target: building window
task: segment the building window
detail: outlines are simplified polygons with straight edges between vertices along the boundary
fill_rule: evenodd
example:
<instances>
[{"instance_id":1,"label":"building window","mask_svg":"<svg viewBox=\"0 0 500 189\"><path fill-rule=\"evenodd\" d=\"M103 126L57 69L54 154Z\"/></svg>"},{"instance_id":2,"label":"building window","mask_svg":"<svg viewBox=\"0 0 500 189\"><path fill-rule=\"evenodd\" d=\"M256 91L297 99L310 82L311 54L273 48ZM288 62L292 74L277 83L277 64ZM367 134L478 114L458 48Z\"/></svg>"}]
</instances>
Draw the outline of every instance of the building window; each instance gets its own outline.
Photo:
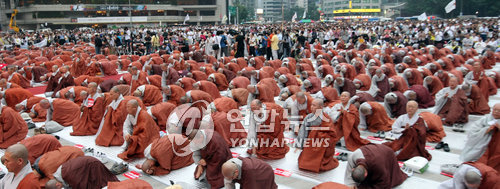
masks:
<instances>
[{"instance_id":1,"label":"building window","mask_svg":"<svg viewBox=\"0 0 500 189\"><path fill-rule=\"evenodd\" d=\"M352 0L352 3L360 3L362 1L360 0Z\"/></svg>"},{"instance_id":2,"label":"building window","mask_svg":"<svg viewBox=\"0 0 500 189\"><path fill-rule=\"evenodd\" d=\"M370 0L362 0L362 3L370 3Z\"/></svg>"},{"instance_id":3,"label":"building window","mask_svg":"<svg viewBox=\"0 0 500 189\"><path fill-rule=\"evenodd\" d=\"M373 9L378 9L379 7L377 4L376 6L372 6Z\"/></svg>"},{"instance_id":4,"label":"building window","mask_svg":"<svg viewBox=\"0 0 500 189\"><path fill-rule=\"evenodd\" d=\"M200 11L200 15L203 16L215 16L215 10L202 10L204 11Z\"/></svg>"},{"instance_id":5,"label":"building window","mask_svg":"<svg viewBox=\"0 0 500 189\"><path fill-rule=\"evenodd\" d=\"M372 0L372 3L379 3L379 0Z\"/></svg>"},{"instance_id":6,"label":"building window","mask_svg":"<svg viewBox=\"0 0 500 189\"><path fill-rule=\"evenodd\" d=\"M362 7L360 6L352 6L353 9L360 9Z\"/></svg>"}]
</instances>

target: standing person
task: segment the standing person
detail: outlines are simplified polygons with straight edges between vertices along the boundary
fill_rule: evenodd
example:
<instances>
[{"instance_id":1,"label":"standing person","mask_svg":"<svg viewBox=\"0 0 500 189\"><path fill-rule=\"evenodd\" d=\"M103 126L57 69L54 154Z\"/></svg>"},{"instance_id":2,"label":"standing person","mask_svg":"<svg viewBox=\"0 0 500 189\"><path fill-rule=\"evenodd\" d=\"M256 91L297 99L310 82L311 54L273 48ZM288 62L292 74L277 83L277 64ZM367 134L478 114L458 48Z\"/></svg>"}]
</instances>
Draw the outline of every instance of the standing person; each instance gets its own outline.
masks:
<instances>
[{"instance_id":1,"label":"standing person","mask_svg":"<svg viewBox=\"0 0 500 189\"><path fill-rule=\"evenodd\" d=\"M275 31L273 30L272 32L270 42L271 40L271 47L273 60L277 60L278 58L279 42L279 40L278 36L277 36Z\"/></svg>"},{"instance_id":2,"label":"standing person","mask_svg":"<svg viewBox=\"0 0 500 189\"><path fill-rule=\"evenodd\" d=\"M282 44L283 52L282 58L286 58L290 56L290 52L291 40L289 34L285 32L284 34L283 32L282 40L283 46Z\"/></svg>"},{"instance_id":3,"label":"standing person","mask_svg":"<svg viewBox=\"0 0 500 189\"><path fill-rule=\"evenodd\" d=\"M151 42L153 47L152 52L155 52L159 50L160 45L160 41L157 33L153 33L153 36L151 38Z\"/></svg>"},{"instance_id":4,"label":"standing person","mask_svg":"<svg viewBox=\"0 0 500 189\"><path fill-rule=\"evenodd\" d=\"M101 54L101 49L103 45L102 39L100 38L99 34L95 34L94 44L95 46L95 53L97 54Z\"/></svg>"},{"instance_id":5,"label":"standing person","mask_svg":"<svg viewBox=\"0 0 500 189\"><path fill-rule=\"evenodd\" d=\"M236 42L235 47L236 45L236 51L235 58L243 57L244 55L245 44L244 39L245 39L244 34L245 33L241 32L236 36L235 40Z\"/></svg>"},{"instance_id":6,"label":"standing person","mask_svg":"<svg viewBox=\"0 0 500 189\"><path fill-rule=\"evenodd\" d=\"M250 50L249 55L249 56L253 56L253 57L257 56L256 53L256 49L258 48L257 45L257 37L252 33L250 33L249 40L249 47L250 45L249 52Z\"/></svg>"},{"instance_id":7,"label":"standing person","mask_svg":"<svg viewBox=\"0 0 500 189\"><path fill-rule=\"evenodd\" d=\"M266 40L267 47L266 45L266 59L269 60L270 60L272 56L271 43L271 39L273 36L273 34L268 35L266 32L264 39Z\"/></svg>"},{"instance_id":8,"label":"standing person","mask_svg":"<svg viewBox=\"0 0 500 189\"><path fill-rule=\"evenodd\" d=\"M125 42L127 51L130 53L132 52L132 40L131 36L132 34L131 30L129 30L126 26L125 31Z\"/></svg>"},{"instance_id":9,"label":"standing person","mask_svg":"<svg viewBox=\"0 0 500 189\"><path fill-rule=\"evenodd\" d=\"M228 42L227 37L223 31L219 37L219 43L221 51L221 56L224 57L229 56Z\"/></svg>"},{"instance_id":10,"label":"standing person","mask_svg":"<svg viewBox=\"0 0 500 189\"><path fill-rule=\"evenodd\" d=\"M149 33L147 33L145 38L144 39L145 43L144 41L146 47L146 51L145 54L147 55L151 53L152 44L151 41L152 39Z\"/></svg>"}]
</instances>

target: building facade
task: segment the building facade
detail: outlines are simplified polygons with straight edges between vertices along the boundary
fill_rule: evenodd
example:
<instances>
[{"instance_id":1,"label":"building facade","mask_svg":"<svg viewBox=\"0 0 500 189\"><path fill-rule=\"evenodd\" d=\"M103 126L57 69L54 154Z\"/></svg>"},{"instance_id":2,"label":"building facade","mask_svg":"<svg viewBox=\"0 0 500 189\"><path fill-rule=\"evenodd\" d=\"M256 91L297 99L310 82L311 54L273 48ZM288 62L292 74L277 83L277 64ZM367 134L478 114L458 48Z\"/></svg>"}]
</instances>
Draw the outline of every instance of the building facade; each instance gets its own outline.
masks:
<instances>
[{"instance_id":1,"label":"building facade","mask_svg":"<svg viewBox=\"0 0 500 189\"><path fill-rule=\"evenodd\" d=\"M185 24L220 24L224 15L227 15L227 6L228 0L130 0L130 5L128 0L26 0L22 0L16 5L13 0L2 0L0 4L0 19L3 31L8 26L13 9L17 9L18 13L16 17L17 25L24 29L36 29L42 27L49 27L54 29L65 28L69 29L79 27L102 26L106 27L115 26L120 27L133 25L152 26L171 24L182 24L188 14L190 19Z\"/></svg>"},{"instance_id":2,"label":"building facade","mask_svg":"<svg viewBox=\"0 0 500 189\"><path fill-rule=\"evenodd\" d=\"M322 8L324 13L324 17L330 20L335 19L360 18L367 18L380 16L382 11L381 10L382 0L323 0L322 4Z\"/></svg>"}]
</instances>

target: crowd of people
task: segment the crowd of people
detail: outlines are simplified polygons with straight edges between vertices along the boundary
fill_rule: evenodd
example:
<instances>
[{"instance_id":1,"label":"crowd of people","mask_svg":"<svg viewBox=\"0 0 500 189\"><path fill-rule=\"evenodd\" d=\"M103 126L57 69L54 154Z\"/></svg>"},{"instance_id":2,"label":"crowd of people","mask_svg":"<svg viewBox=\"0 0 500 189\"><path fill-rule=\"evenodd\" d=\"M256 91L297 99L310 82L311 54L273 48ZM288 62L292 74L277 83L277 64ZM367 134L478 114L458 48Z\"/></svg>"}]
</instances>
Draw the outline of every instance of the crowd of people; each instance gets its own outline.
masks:
<instances>
[{"instance_id":1,"label":"crowd of people","mask_svg":"<svg viewBox=\"0 0 500 189\"><path fill-rule=\"evenodd\" d=\"M149 175L162 175L195 164L194 178L207 188L234 188L236 182L243 188L277 188L272 167L265 161L283 159L291 150L300 151L297 166L300 170L319 173L338 169L339 161L347 161L344 183L325 182L314 188L391 188L402 184L411 174L412 170L402 170L397 162L419 157L433 160L425 145L436 142L435 148L450 152L445 126L456 132L467 132L467 141L460 157L462 165L443 165L443 171L455 176L442 184L438 188L500 188L499 136L500 130L500 104L488 105L500 86L500 73L496 64L500 61L499 18L488 19L419 21L316 23L304 24L169 26L158 28L140 28L40 31L16 34L0 34L1 92L0 121L0 148L7 149L1 160L9 171L0 182L0 188L102 188L124 188L132 186L152 186L140 179L120 181L115 177L129 169L125 162L145 158L144 163L134 166ZM71 136L95 136L95 141L87 141L99 146L121 146L122 152L117 156L124 162L117 162L108 170L91 150L62 145L55 136L67 127L72 127ZM248 147L247 155L234 158L230 148ZM470 115L482 115L481 119L468 125ZM362 132L373 132L373 139L361 137ZM344 148L349 152L336 155L336 148ZM285 139L285 133L293 134L294 142ZM29 129L33 129L35 134L26 138Z\"/></svg>"}]
</instances>

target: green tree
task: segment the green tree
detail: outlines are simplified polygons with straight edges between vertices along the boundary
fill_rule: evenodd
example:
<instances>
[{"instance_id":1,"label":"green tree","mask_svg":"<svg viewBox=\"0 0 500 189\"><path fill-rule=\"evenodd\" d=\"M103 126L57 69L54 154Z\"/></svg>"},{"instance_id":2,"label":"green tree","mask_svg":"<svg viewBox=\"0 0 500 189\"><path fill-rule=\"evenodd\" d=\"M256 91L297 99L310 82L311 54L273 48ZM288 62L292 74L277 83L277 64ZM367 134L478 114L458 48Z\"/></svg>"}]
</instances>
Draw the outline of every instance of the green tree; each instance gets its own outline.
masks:
<instances>
[{"instance_id":1,"label":"green tree","mask_svg":"<svg viewBox=\"0 0 500 189\"><path fill-rule=\"evenodd\" d=\"M298 21L302 19L302 16L305 9L297 6L294 7L290 9L285 9L284 16L285 20L289 22L292 18L295 13L297 13L297 17L296 21Z\"/></svg>"},{"instance_id":2,"label":"green tree","mask_svg":"<svg viewBox=\"0 0 500 189\"><path fill-rule=\"evenodd\" d=\"M500 8L500 1L496 0L456 0L456 9L451 12L447 14L444 9L445 7L451 0L404 0L405 4L401 11L401 16L414 16L419 15L425 11L428 15L435 15L439 16L443 18L453 18L459 15L460 13L461 6L463 6L463 15L474 15L478 13L477 15L482 17L485 16L497 16L500 14L498 11Z\"/></svg>"},{"instance_id":3,"label":"green tree","mask_svg":"<svg viewBox=\"0 0 500 189\"><path fill-rule=\"evenodd\" d=\"M239 20L240 24L242 22L250 21L251 20L253 16L252 17L249 11L254 9L250 9L244 5L238 0L234 0L233 2L233 6L237 7Z\"/></svg>"},{"instance_id":4,"label":"green tree","mask_svg":"<svg viewBox=\"0 0 500 189\"><path fill-rule=\"evenodd\" d=\"M309 0L308 3L308 7L306 15L306 19L317 20L319 20L320 16L318 9L314 0ZM297 15L301 18L302 15Z\"/></svg>"}]
</instances>

